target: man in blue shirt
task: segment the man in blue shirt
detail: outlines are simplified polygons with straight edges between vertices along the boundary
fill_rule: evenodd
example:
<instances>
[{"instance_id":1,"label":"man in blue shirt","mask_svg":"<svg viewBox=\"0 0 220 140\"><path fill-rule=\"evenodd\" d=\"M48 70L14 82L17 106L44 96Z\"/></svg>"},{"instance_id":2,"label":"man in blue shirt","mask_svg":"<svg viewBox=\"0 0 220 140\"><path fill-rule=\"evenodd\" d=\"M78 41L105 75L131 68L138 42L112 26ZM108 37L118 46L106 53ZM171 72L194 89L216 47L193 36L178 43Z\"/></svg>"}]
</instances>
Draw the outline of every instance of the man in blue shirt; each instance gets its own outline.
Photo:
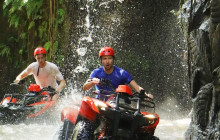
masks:
<instances>
[{"instance_id":1,"label":"man in blue shirt","mask_svg":"<svg viewBox=\"0 0 220 140\"><path fill-rule=\"evenodd\" d=\"M115 58L114 50L110 47L104 47L100 49L99 55L100 59L103 66L93 70L89 78L83 86L83 90L88 90L94 85L95 85L97 90L103 89L104 90L112 91L112 88L108 87L110 86L105 86L103 87L99 85L100 79L109 79L114 89L115 89L120 85L128 85L133 88L136 92L145 94L149 97L152 98L154 97L150 94L147 94L143 88L139 86L128 72L123 69L118 67L114 65L114 56ZM107 99L102 97L101 96L101 100Z\"/></svg>"},{"instance_id":2,"label":"man in blue shirt","mask_svg":"<svg viewBox=\"0 0 220 140\"><path fill-rule=\"evenodd\" d=\"M89 78L85 83L83 86L83 90L88 90L94 85L95 85L97 90L103 89L104 90L110 91L114 90L120 85L128 85L132 87L135 91L146 95L151 98L153 98L154 97L150 94L147 94L143 88L139 86L128 72L123 69L118 67L114 65L114 56L115 58L114 50L110 47L104 47L100 49L99 55L100 59L103 66L93 70ZM83 133L81 137L81 140L90 140L93 138L91 137L94 132L95 127L93 122L86 121L85 128ZM99 85L101 79L106 79L110 80L112 87L107 86L103 86ZM106 100L109 98L102 96L99 98L102 100ZM103 94L110 94L108 93L100 93Z\"/></svg>"}]
</instances>

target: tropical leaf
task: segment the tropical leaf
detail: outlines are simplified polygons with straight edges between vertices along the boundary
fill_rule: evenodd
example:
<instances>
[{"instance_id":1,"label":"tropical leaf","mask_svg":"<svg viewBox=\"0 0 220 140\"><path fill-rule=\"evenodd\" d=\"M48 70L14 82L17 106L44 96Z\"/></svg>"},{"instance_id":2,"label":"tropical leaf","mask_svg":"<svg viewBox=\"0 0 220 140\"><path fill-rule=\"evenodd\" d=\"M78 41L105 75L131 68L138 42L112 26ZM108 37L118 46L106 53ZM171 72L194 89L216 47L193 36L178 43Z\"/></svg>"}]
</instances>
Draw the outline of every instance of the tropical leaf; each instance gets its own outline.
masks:
<instances>
[{"instance_id":1,"label":"tropical leaf","mask_svg":"<svg viewBox=\"0 0 220 140\"><path fill-rule=\"evenodd\" d=\"M23 53L23 49L20 49L19 52L20 55L24 54Z\"/></svg>"},{"instance_id":2,"label":"tropical leaf","mask_svg":"<svg viewBox=\"0 0 220 140\"><path fill-rule=\"evenodd\" d=\"M28 27L28 31L29 30L35 25L35 22L33 21L31 21Z\"/></svg>"},{"instance_id":3,"label":"tropical leaf","mask_svg":"<svg viewBox=\"0 0 220 140\"><path fill-rule=\"evenodd\" d=\"M11 4L13 0L5 0L3 7L4 10L9 4Z\"/></svg>"},{"instance_id":4,"label":"tropical leaf","mask_svg":"<svg viewBox=\"0 0 220 140\"><path fill-rule=\"evenodd\" d=\"M12 26L13 25L16 29L18 27L19 23L19 21L20 17L16 15L12 15L10 19L10 26Z\"/></svg>"},{"instance_id":5,"label":"tropical leaf","mask_svg":"<svg viewBox=\"0 0 220 140\"><path fill-rule=\"evenodd\" d=\"M26 37L26 32L22 32L20 35L20 39L25 39Z\"/></svg>"},{"instance_id":6,"label":"tropical leaf","mask_svg":"<svg viewBox=\"0 0 220 140\"><path fill-rule=\"evenodd\" d=\"M45 21L39 26L38 31L39 29L39 35L40 39L42 39L47 35L46 32L48 27L48 23Z\"/></svg>"},{"instance_id":7,"label":"tropical leaf","mask_svg":"<svg viewBox=\"0 0 220 140\"><path fill-rule=\"evenodd\" d=\"M61 8L57 10L58 20L57 18L58 24L61 24L64 20L65 16L65 12L63 8L62 10Z\"/></svg>"},{"instance_id":8,"label":"tropical leaf","mask_svg":"<svg viewBox=\"0 0 220 140\"><path fill-rule=\"evenodd\" d=\"M51 41L49 41L45 43L44 47L46 50L47 51L50 49L51 45Z\"/></svg>"},{"instance_id":9,"label":"tropical leaf","mask_svg":"<svg viewBox=\"0 0 220 140\"><path fill-rule=\"evenodd\" d=\"M9 47L6 45L2 43L1 45L0 43L0 56L7 56L7 58L10 54L10 47Z\"/></svg>"}]
</instances>

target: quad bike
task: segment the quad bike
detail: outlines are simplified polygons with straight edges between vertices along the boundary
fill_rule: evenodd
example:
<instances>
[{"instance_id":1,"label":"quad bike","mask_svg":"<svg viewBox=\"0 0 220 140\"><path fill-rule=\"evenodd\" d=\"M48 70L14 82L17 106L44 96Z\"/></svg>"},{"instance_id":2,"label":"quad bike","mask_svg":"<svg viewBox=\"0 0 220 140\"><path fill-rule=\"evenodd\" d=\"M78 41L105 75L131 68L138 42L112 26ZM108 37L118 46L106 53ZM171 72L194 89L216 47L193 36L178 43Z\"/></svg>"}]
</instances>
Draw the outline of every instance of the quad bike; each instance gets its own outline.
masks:
<instances>
[{"instance_id":1,"label":"quad bike","mask_svg":"<svg viewBox=\"0 0 220 140\"><path fill-rule=\"evenodd\" d=\"M143 140L158 140L160 139L154 136L154 132L159 122L159 118L158 114L146 112L143 112L141 109L148 107L155 112L155 106L154 102L144 95L140 95L139 93L132 94L131 90L128 86L124 85L119 85L115 92L103 91L99 91L94 93L103 96L108 96L109 98L106 102L98 99L92 98L87 96L83 97L80 107L77 106L67 107L63 109L61 115L61 119L63 123L59 133L59 140L81 140L81 137L87 133L85 128L90 124L91 128L95 129L94 131L92 130L89 135L92 140ZM110 92L106 95L101 94L103 92Z\"/></svg>"},{"instance_id":2,"label":"quad bike","mask_svg":"<svg viewBox=\"0 0 220 140\"><path fill-rule=\"evenodd\" d=\"M45 87L47 88L40 89L40 86L36 84L31 84L28 88L28 93L26 94L20 94L16 93L10 94L5 94L2 101L0 103L0 124L15 124L20 123L32 118L36 118L41 115L45 112L50 108L55 105L55 103L51 98L55 93L54 89L50 87ZM21 85L19 84L13 83L10 85Z\"/></svg>"}]
</instances>

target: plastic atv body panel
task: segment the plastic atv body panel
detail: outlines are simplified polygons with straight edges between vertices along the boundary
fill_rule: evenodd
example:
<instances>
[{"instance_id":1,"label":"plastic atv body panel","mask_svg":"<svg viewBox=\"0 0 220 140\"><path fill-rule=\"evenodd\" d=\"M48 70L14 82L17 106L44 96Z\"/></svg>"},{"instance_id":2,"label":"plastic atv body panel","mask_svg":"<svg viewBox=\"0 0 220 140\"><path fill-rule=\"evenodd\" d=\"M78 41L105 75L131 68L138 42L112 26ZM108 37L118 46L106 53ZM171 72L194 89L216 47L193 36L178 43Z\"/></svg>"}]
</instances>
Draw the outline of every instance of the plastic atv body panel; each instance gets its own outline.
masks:
<instances>
[{"instance_id":1,"label":"plastic atv body panel","mask_svg":"<svg viewBox=\"0 0 220 140\"><path fill-rule=\"evenodd\" d=\"M26 94L5 94L0 104L0 124L10 124L19 123L24 121L27 119L31 118L35 118L42 115L44 113L49 109L55 105L55 101L52 101L51 95L52 96L53 95L55 90L49 87L48 88L40 89L40 86L36 84L31 84L28 88L28 93Z\"/></svg>"},{"instance_id":2,"label":"plastic atv body panel","mask_svg":"<svg viewBox=\"0 0 220 140\"><path fill-rule=\"evenodd\" d=\"M154 132L159 122L159 116L158 114L141 111L141 108L143 100L139 97L132 94L128 87L124 86L124 85L115 90L118 91L113 93L114 97L109 99L107 102L103 101L93 98L87 96L83 97L82 101L80 106L73 106L68 108L64 108L61 114L61 121L68 120L73 124L77 126L77 123L87 122L88 121L95 124L97 126L92 137L95 139L104 139L109 138L113 140L117 138L128 139L148 139L154 138ZM151 101L145 100L145 101L152 105L146 105L145 107L155 108L155 104ZM131 105L130 102L136 102L137 106L136 108ZM78 131L73 131L73 137L75 132L79 132L78 136L81 133L77 130Z\"/></svg>"}]
</instances>

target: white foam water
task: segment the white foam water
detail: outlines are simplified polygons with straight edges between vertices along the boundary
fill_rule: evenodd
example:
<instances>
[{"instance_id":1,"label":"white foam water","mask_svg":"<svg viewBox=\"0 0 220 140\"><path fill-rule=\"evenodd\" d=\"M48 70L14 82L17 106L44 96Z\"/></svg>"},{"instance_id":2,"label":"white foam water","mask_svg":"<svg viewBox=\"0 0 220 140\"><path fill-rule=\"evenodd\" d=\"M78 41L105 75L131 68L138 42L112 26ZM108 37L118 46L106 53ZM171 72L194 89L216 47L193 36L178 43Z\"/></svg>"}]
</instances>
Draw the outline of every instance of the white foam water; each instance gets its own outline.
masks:
<instances>
[{"instance_id":1,"label":"white foam water","mask_svg":"<svg viewBox=\"0 0 220 140\"><path fill-rule=\"evenodd\" d=\"M185 118L176 120L175 119L171 120L162 120L164 119L160 120L160 121L157 127L155 132L155 136L159 137L160 139L161 140L184 140L184 134L189 125L190 121L190 118Z\"/></svg>"}]
</instances>

